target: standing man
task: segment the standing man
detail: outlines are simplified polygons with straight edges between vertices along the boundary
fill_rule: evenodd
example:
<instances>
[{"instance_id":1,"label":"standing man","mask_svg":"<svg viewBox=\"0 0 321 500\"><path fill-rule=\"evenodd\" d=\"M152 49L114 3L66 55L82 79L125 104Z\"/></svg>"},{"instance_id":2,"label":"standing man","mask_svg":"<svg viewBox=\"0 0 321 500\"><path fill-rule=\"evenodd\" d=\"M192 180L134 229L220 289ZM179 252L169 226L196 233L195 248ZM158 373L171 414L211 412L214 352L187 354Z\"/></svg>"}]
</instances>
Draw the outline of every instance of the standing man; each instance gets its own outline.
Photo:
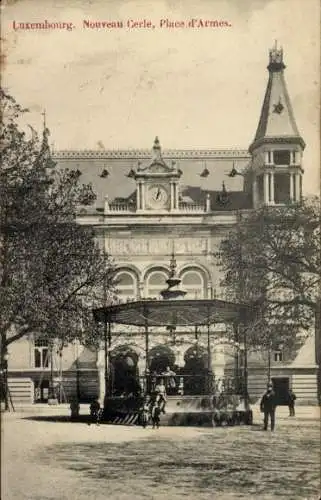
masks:
<instances>
[{"instance_id":1,"label":"standing man","mask_svg":"<svg viewBox=\"0 0 321 500\"><path fill-rule=\"evenodd\" d=\"M290 389L288 393L288 398L289 414L290 418L292 416L295 416L295 404L296 396L292 390Z\"/></svg>"},{"instance_id":2,"label":"standing man","mask_svg":"<svg viewBox=\"0 0 321 500\"><path fill-rule=\"evenodd\" d=\"M275 393L273 390L273 386L270 382L267 386L267 390L264 394L261 400L260 405L260 409L263 414L264 412L264 430L267 430L269 417L270 419L271 431L274 431L275 424L275 420L276 398Z\"/></svg>"},{"instance_id":3,"label":"standing man","mask_svg":"<svg viewBox=\"0 0 321 500\"><path fill-rule=\"evenodd\" d=\"M99 425L100 421L100 411L101 413L100 406L100 402L96 399L94 400L93 400L90 406L90 422L87 424L90 425L90 423L91 423Z\"/></svg>"}]
</instances>

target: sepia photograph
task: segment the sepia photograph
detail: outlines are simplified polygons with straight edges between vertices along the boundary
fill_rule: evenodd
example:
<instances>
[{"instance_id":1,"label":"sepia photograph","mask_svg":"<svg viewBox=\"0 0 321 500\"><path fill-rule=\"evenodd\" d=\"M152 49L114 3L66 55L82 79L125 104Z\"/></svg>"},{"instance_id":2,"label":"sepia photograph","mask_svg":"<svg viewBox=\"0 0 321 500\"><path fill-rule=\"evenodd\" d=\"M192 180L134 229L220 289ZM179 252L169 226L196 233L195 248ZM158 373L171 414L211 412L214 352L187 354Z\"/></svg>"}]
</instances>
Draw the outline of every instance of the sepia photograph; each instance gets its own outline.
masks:
<instances>
[{"instance_id":1,"label":"sepia photograph","mask_svg":"<svg viewBox=\"0 0 321 500\"><path fill-rule=\"evenodd\" d=\"M321 377L320 33L321 7L317 0L53 0L5 0L1 7L0 320L1 492L2 500L290 500L321 500L320 429Z\"/></svg>"}]
</instances>

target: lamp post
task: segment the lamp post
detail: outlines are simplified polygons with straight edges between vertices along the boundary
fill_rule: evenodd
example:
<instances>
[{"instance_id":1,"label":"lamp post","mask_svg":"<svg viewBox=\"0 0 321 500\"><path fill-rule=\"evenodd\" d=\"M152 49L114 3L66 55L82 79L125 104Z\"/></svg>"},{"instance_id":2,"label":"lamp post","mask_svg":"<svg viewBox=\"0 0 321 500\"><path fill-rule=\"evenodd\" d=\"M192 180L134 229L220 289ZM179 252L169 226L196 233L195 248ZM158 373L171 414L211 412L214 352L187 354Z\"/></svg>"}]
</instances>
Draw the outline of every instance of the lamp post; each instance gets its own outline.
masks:
<instances>
[{"instance_id":1,"label":"lamp post","mask_svg":"<svg viewBox=\"0 0 321 500\"><path fill-rule=\"evenodd\" d=\"M238 294L239 302L242 303L244 302L245 289L244 284L244 268L243 261L242 238L241 231L242 213L239 211L237 215L237 225L239 252L239 262L238 275L239 281ZM244 399L246 411L249 406L248 381L247 342L247 327L244 321L243 317L240 324L240 331L244 347L244 395ZM235 169L234 164L232 169ZM236 172L233 176L238 174Z\"/></svg>"},{"instance_id":2,"label":"lamp post","mask_svg":"<svg viewBox=\"0 0 321 500\"><path fill-rule=\"evenodd\" d=\"M247 330L245 326L243 334L244 354L244 393L245 409L248 410L249 404L248 383L248 370L247 349Z\"/></svg>"},{"instance_id":3,"label":"lamp post","mask_svg":"<svg viewBox=\"0 0 321 500\"><path fill-rule=\"evenodd\" d=\"M49 383L48 400L48 404L51 405L55 405L59 402L58 401L56 397L54 383L54 369L53 365L54 363L54 350L55 346L53 340L51 340L50 345L50 379Z\"/></svg>"},{"instance_id":4,"label":"lamp post","mask_svg":"<svg viewBox=\"0 0 321 500\"><path fill-rule=\"evenodd\" d=\"M105 403L108 397L112 395L111 371L110 360L111 338L111 324L109 319L105 315L104 322L104 370L105 392Z\"/></svg>"},{"instance_id":5,"label":"lamp post","mask_svg":"<svg viewBox=\"0 0 321 500\"><path fill-rule=\"evenodd\" d=\"M75 339L75 353L76 373L76 396L78 404L79 404L80 400L80 380L79 361L79 340L77 339Z\"/></svg>"},{"instance_id":6,"label":"lamp post","mask_svg":"<svg viewBox=\"0 0 321 500\"><path fill-rule=\"evenodd\" d=\"M240 391L240 371L239 367L240 363L240 353L239 336L239 332L238 325L234 323L233 325L234 335L234 388L237 395Z\"/></svg>"},{"instance_id":7,"label":"lamp post","mask_svg":"<svg viewBox=\"0 0 321 500\"><path fill-rule=\"evenodd\" d=\"M271 343L269 340L268 351L268 365L267 378L267 382L270 383L271 379Z\"/></svg>"},{"instance_id":8,"label":"lamp post","mask_svg":"<svg viewBox=\"0 0 321 500\"><path fill-rule=\"evenodd\" d=\"M210 321L208 318L207 331L207 347L208 367L207 365L208 373L208 377L207 388L208 394L212 394L213 390L213 381L212 360L211 345L210 332Z\"/></svg>"}]
</instances>

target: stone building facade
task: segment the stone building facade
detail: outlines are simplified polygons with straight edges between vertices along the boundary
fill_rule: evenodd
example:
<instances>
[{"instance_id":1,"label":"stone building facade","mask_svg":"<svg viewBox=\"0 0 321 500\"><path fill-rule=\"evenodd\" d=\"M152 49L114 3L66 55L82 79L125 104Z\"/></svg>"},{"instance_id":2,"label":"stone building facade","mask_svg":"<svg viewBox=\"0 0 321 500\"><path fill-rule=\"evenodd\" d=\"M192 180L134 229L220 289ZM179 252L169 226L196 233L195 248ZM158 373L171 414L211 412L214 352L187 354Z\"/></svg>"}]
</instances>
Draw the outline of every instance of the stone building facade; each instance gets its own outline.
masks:
<instances>
[{"instance_id":1,"label":"stone building facade","mask_svg":"<svg viewBox=\"0 0 321 500\"><path fill-rule=\"evenodd\" d=\"M97 194L96 206L80 209L78 223L94 227L102 249L113 258L117 266L118 298L125 301L140 298L158 298L169 275L170 255L175 254L178 275L187 298L224 298L216 255L221 238L236 226L240 214L263 205L279 205L299 201L302 195L303 155L305 144L298 130L284 78L283 51L274 47L269 54L268 81L258 126L254 139L248 150L227 150L205 149L163 150L157 136L151 151L141 150L60 151L55 153L55 158L61 168L79 169L83 183L91 182ZM78 390L85 401L94 396L104 397L104 351L94 352L77 345L65 347L58 361L59 366L53 368L58 382L62 379L63 397L67 399ZM317 372L313 324L309 338L299 353L289 355L281 350L270 353L271 375L281 399L288 387L292 387L300 402L316 402L317 392L316 380ZM50 363L41 357L47 346L36 346L33 339L19 341L11 347L9 373L11 391L17 401L46 401ZM154 329L150 342L151 363L183 369L190 351L206 345L205 331L185 330L175 340L165 331ZM115 381L122 370L121 364L117 367L117 356L130 355L140 375L144 369L144 339L141 331L117 327L111 349L111 357L114 361ZM217 379L221 379L234 368L235 349L225 341L226 324L217 324L213 332L212 353L212 369ZM263 393L267 380L267 352L249 354L249 393L254 401ZM242 352L238 363L242 366Z\"/></svg>"}]
</instances>

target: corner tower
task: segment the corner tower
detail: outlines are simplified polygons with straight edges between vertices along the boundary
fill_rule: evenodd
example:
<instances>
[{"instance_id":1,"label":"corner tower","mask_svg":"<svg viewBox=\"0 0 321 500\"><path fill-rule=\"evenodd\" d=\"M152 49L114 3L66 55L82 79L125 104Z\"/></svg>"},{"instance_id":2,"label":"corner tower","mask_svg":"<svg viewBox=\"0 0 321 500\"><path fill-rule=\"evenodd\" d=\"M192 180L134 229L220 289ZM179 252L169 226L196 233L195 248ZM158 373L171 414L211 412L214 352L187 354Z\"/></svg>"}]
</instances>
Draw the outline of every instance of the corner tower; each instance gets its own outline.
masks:
<instances>
[{"instance_id":1,"label":"corner tower","mask_svg":"<svg viewBox=\"0 0 321 500\"><path fill-rule=\"evenodd\" d=\"M302 155L305 144L298 130L284 77L285 65L283 61L283 50L276 45L269 51L269 64L267 68L269 72L269 77L258 126L254 140L248 149L252 156L253 190L253 202L254 208L264 205L281 205L300 201L302 193Z\"/></svg>"}]
</instances>

